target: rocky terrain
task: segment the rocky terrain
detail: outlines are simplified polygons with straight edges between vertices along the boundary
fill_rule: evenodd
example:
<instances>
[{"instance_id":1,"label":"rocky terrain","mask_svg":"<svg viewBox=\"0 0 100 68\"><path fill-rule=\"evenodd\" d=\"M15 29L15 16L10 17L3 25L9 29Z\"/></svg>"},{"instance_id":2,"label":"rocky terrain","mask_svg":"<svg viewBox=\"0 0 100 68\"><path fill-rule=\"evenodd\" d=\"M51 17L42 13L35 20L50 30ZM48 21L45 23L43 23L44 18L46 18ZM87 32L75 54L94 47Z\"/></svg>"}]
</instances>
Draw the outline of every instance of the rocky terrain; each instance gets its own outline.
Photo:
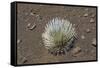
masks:
<instances>
[{"instance_id":1,"label":"rocky terrain","mask_svg":"<svg viewBox=\"0 0 100 68\"><path fill-rule=\"evenodd\" d=\"M82 61L96 60L96 52L97 48L96 39L96 8L94 7L84 7L66 6L49 5L33 4L23 4L19 3L17 6L17 63L20 64L30 64L47 63L65 62ZM75 43L73 48L68 52L65 55L55 56L49 53L48 52L48 51L44 46L42 39L42 36L41 38L45 26L47 22L56 17L59 17L63 19L67 19L68 20L75 26L77 34L77 41Z\"/></svg>"}]
</instances>

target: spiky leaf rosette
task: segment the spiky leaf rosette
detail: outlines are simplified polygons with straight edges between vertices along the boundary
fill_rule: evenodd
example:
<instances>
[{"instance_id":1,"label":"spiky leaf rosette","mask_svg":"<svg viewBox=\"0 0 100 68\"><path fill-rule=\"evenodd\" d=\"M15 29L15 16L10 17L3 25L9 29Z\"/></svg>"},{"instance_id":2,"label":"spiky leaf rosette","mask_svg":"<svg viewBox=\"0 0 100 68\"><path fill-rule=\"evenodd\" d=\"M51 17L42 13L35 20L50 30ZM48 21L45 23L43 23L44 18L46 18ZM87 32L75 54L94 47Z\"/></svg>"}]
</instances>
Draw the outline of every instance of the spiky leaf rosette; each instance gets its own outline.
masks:
<instances>
[{"instance_id":1,"label":"spiky leaf rosette","mask_svg":"<svg viewBox=\"0 0 100 68\"><path fill-rule=\"evenodd\" d=\"M45 30L43 34L42 35L43 41L45 46L48 50L49 52L56 55L61 54L65 54L71 47L73 42L74 42L76 35L75 29L69 21L67 20L62 19L58 18L55 18L51 20L47 23L49 24L46 24Z\"/></svg>"}]
</instances>

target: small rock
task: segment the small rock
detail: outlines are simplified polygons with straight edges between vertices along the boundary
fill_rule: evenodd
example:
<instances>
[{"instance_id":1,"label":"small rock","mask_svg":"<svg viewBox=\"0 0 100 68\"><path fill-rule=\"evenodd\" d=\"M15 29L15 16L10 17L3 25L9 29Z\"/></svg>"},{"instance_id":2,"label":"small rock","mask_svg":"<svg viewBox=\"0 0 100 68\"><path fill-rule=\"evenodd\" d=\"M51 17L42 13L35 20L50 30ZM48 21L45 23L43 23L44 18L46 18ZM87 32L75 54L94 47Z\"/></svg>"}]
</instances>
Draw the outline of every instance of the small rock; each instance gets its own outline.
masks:
<instances>
[{"instance_id":1,"label":"small rock","mask_svg":"<svg viewBox=\"0 0 100 68\"><path fill-rule=\"evenodd\" d=\"M31 12L30 15L34 15L35 14Z\"/></svg>"},{"instance_id":2,"label":"small rock","mask_svg":"<svg viewBox=\"0 0 100 68\"><path fill-rule=\"evenodd\" d=\"M28 29L31 25L31 23L28 23L27 25Z\"/></svg>"},{"instance_id":3,"label":"small rock","mask_svg":"<svg viewBox=\"0 0 100 68\"><path fill-rule=\"evenodd\" d=\"M92 41L92 45L96 47L96 38L93 38Z\"/></svg>"},{"instance_id":4,"label":"small rock","mask_svg":"<svg viewBox=\"0 0 100 68\"><path fill-rule=\"evenodd\" d=\"M87 17L89 15L86 13L82 16Z\"/></svg>"},{"instance_id":5,"label":"small rock","mask_svg":"<svg viewBox=\"0 0 100 68\"><path fill-rule=\"evenodd\" d=\"M92 17L90 20L90 23L94 23L95 21Z\"/></svg>"},{"instance_id":6,"label":"small rock","mask_svg":"<svg viewBox=\"0 0 100 68\"><path fill-rule=\"evenodd\" d=\"M28 28L30 29L28 30L32 30L36 28L36 24L34 24Z\"/></svg>"},{"instance_id":7,"label":"small rock","mask_svg":"<svg viewBox=\"0 0 100 68\"><path fill-rule=\"evenodd\" d=\"M81 39L85 39L85 36L83 35L82 34Z\"/></svg>"},{"instance_id":8,"label":"small rock","mask_svg":"<svg viewBox=\"0 0 100 68\"><path fill-rule=\"evenodd\" d=\"M39 17L41 15L36 15L36 17Z\"/></svg>"},{"instance_id":9,"label":"small rock","mask_svg":"<svg viewBox=\"0 0 100 68\"><path fill-rule=\"evenodd\" d=\"M26 63L27 61L27 60L24 56L22 59L22 63Z\"/></svg>"},{"instance_id":10,"label":"small rock","mask_svg":"<svg viewBox=\"0 0 100 68\"><path fill-rule=\"evenodd\" d=\"M86 32L89 33L91 32L90 29L86 29Z\"/></svg>"},{"instance_id":11,"label":"small rock","mask_svg":"<svg viewBox=\"0 0 100 68\"><path fill-rule=\"evenodd\" d=\"M74 55L75 55L81 52L81 48L79 47L75 47L77 48L74 48L72 52L73 54Z\"/></svg>"},{"instance_id":12,"label":"small rock","mask_svg":"<svg viewBox=\"0 0 100 68\"><path fill-rule=\"evenodd\" d=\"M17 41L18 45L19 44L23 41L19 39Z\"/></svg>"}]
</instances>

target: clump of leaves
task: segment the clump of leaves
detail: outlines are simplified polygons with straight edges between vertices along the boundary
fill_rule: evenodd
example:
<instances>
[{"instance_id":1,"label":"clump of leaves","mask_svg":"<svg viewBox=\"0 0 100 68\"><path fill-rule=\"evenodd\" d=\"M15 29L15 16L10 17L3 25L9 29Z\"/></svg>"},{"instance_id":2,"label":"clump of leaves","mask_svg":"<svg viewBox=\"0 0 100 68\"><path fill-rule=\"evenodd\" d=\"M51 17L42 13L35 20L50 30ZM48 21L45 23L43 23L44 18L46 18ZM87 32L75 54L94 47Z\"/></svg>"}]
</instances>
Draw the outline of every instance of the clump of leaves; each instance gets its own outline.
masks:
<instances>
[{"instance_id":1,"label":"clump of leaves","mask_svg":"<svg viewBox=\"0 0 100 68\"><path fill-rule=\"evenodd\" d=\"M63 52L62 53L69 50L72 43L75 39L76 38L76 34L75 29L69 21L67 20L62 19L58 18L53 18L55 19L50 20L46 25L45 29L42 35L43 41L45 46L49 51L50 52L56 54L54 53L58 54L59 52Z\"/></svg>"}]
</instances>

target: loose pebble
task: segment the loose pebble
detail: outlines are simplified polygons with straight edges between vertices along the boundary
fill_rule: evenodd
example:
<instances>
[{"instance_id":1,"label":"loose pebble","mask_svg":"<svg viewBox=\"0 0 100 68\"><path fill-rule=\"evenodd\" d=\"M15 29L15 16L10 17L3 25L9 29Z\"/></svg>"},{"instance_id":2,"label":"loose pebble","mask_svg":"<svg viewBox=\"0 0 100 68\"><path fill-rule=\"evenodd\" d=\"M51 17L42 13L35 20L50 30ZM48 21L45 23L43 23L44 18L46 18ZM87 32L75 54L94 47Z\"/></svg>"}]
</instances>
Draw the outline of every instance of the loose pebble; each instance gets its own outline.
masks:
<instances>
[{"instance_id":1,"label":"loose pebble","mask_svg":"<svg viewBox=\"0 0 100 68\"><path fill-rule=\"evenodd\" d=\"M89 15L86 13L82 16L87 17Z\"/></svg>"},{"instance_id":2,"label":"loose pebble","mask_svg":"<svg viewBox=\"0 0 100 68\"><path fill-rule=\"evenodd\" d=\"M79 53L81 52L81 48L79 47L77 47L73 49L72 52L73 56L74 56Z\"/></svg>"},{"instance_id":3,"label":"loose pebble","mask_svg":"<svg viewBox=\"0 0 100 68\"><path fill-rule=\"evenodd\" d=\"M27 26L29 30L32 30L36 28L36 24L34 24L31 26L30 22Z\"/></svg>"},{"instance_id":4,"label":"loose pebble","mask_svg":"<svg viewBox=\"0 0 100 68\"><path fill-rule=\"evenodd\" d=\"M27 25L28 29L31 25L31 23L28 23Z\"/></svg>"},{"instance_id":5,"label":"loose pebble","mask_svg":"<svg viewBox=\"0 0 100 68\"><path fill-rule=\"evenodd\" d=\"M26 63L27 61L27 60L24 56L22 59L22 63Z\"/></svg>"},{"instance_id":6,"label":"loose pebble","mask_svg":"<svg viewBox=\"0 0 100 68\"><path fill-rule=\"evenodd\" d=\"M34 15L31 11L30 15Z\"/></svg>"},{"instance_id":7,"label":"loose pebble","mask_svg":"<svg viewBox=\"0 0 100 68\"><path fill-rule=\"evenodd\" d=\"M92 17L90 20L90 23L94 23L95 21Z\"/></svg>"},{"instance_id":8,"label":"loose pebble","mask_svg":"<svg viewBox=\"0 0 100 68\"><path fill-rule=\"evenodd\" d=\"M92 45L96 47L96 38L93 38L92 41Z\"/></svg>"},{"instance_id":9,"label":"loose pebble","mask_svg":"<svg viewBox=\"0 0 100 68\"><path fill-rule=\"evenodd\" d=\"M18 45L19 44L23 41L19 39L17 41Z\"/></svg>"},{"instance_id":10,"label":"loose pebble","mask_svg":"<svg viewBox=\"0 0 100 68\"><path fill-rule=\"evenodd\" d=\"M85 36L83 35L82 34L81 39L85 39Z\"/></svg>"},{"instance_id":11,"label":"loose pebble","mask_svg":"<svg viewBox=\"0 0 100 68\"><path fill-rule=\"evenodd\" d=\"M39 15L36 15L36 17L39 17Z\"/></svg>"},{"instance_id":12,"label":"loose pebble","mask_svg":"<svg viewBox=\"0 0 100 68\"><path fill-rule=\"evenodd\" d=\"M90 29L86 29L86 32L89 33L91 32Z\"/></svg>"}]
</instances>

